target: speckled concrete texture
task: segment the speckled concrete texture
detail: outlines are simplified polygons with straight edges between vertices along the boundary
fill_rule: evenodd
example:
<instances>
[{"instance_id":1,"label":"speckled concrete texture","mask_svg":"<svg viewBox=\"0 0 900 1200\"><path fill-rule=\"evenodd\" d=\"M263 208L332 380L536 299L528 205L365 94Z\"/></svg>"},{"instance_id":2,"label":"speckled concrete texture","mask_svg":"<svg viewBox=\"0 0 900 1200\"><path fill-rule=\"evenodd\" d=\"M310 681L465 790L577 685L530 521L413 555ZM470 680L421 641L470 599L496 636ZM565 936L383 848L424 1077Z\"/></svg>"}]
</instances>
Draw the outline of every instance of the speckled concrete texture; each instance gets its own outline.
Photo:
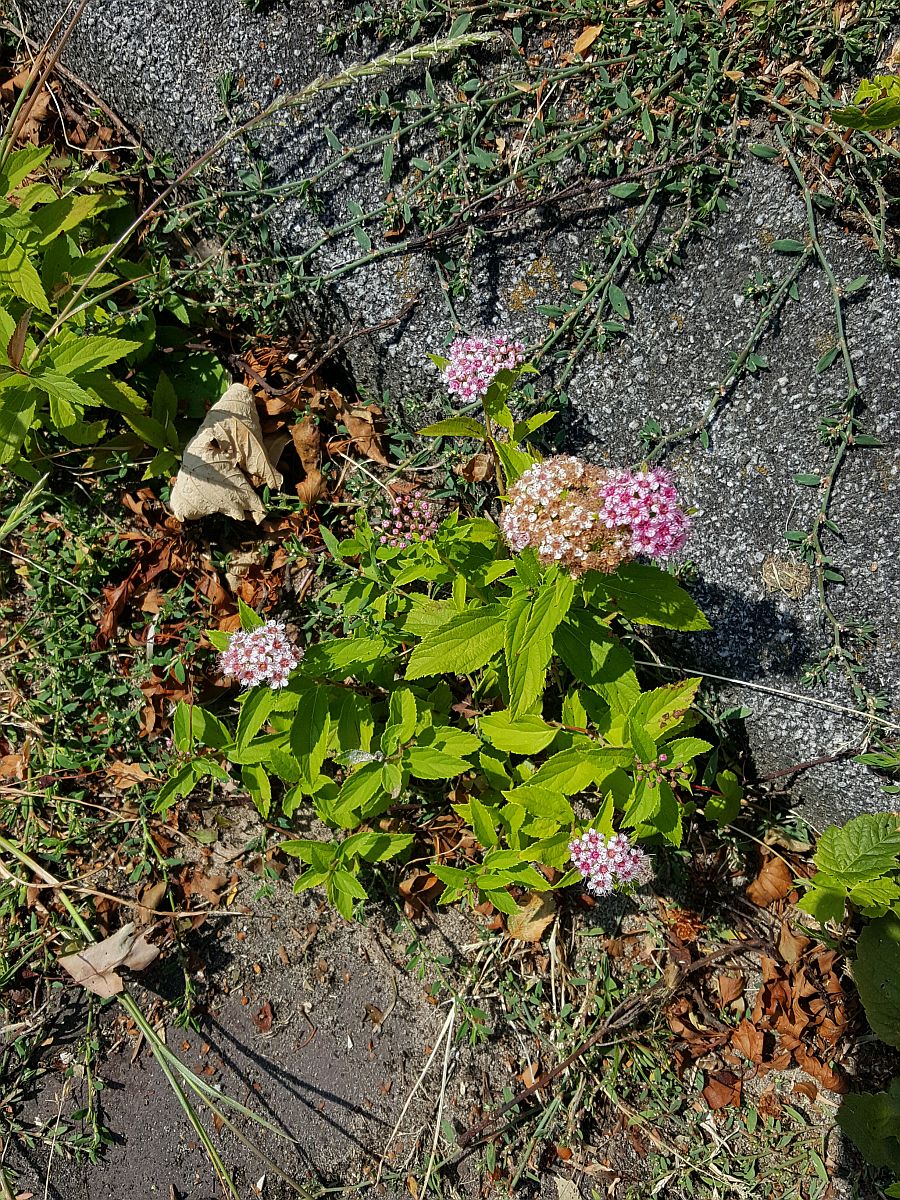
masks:
<instances>
[{"instance_id":1,"label":"speckled concrete texture","mask_svg":"<svg viewBox=\"0 0 900 1200\"><path fill-rule=\"evenodd\" d=\"M794 473L819 473L828 461L816 428L828 405L844 393L840 363L818 377L813 368L835 339L831 302L824 274L812 263L801 276L798 302L789 302L760 345L770 367L744 379L724 404L711 430L711 446L681 446L669 457L687 496L702 512L689 552L699 574L695 588L713 623L713 632L678 639L667 649L680 663L775 691L724 684L720 699L752 709L746 732L760 776L858 744L864 725L845 712L809 704L810 698L848 707L851 694L837 675L826 690L810 694L800 682L803 665L827 643L814 590L771 584L771 566L792 562L784 530L804 527L815 505L816 491L794 484ZM569 379L564 441L599 461L635 461L642 451L638 431L651 416L669 430L699 415L758 316L758 302L743 296L754 270L779 278L791 263L771 247L775 239L805 237L805 212L792 178L778 164L747 158L726 211L690 248L682 266L658 285L622 280L633 313L625 335L601 357L585 357ZM218 80L227 70L244 84L243 98L260 105L350 61L322 53L316 30L350 8L330 0L320 5L276 3L259 15L236 0L197 0L189 6L137 0L92 0L67 52L67 62L156 148L186 162L219 132ZM876 643L866 655L867 683L891 699L886 718L900 721L900 632L896 602L900 586L900 286L856 237L823 215L822 238L840 283L866 274L872 282L846 305L846 321L870 431L879 435L884 448L853 452L838 481L832 514L843 534L830 545L848 582L832 595L837 616L871 622ZM340 278L317 306L313 317L331 330L350 318L375 325L416 297L419 301L402 324L347 346L346 367L362 391L388 401L411 427L438 413L442 400L435 372L426 359L451 329L451 314L433 265L422 256L384 261ZM598 260L598 236L609 210L574 218L544 209L523 217L520 230L484 241L472 259L472 299L455 305L461 323L472 330L503 326L536 343L547 333L538 305L564 300L580 263ZM322 130L327 122L347 146L363 137L357 107L368 91L359 86L326 97L302 114L283 115L259 140L275 180L297 180L332 158ZM844 761L804 772L794 790L819 825L890 804L875 775ZM321 189L326 224L346 218L350 200L365 207L383 197L379 150L331 173ZM271 222L272 233L289 253L299 253L323 228L299 201L285 201ZM329 270L358 256L359 248L350 236L332 241L318 258L318 270ZM58 9L58 0L27 0L25 7L39 27ZM223 180L240 163L244 150L235 142L214 166ZM496 50L480 51L487 72Z\"/></svg>"}]
</instances>

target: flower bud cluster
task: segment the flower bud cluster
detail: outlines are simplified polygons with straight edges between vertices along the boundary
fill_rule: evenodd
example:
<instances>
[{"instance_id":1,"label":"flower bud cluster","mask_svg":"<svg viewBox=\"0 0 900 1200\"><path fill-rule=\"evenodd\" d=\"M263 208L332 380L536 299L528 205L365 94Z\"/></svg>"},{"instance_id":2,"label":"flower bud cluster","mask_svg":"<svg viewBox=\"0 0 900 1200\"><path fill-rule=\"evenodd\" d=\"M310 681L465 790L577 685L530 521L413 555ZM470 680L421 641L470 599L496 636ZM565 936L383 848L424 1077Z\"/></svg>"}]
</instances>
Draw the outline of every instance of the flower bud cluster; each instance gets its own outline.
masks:
<instances>
[{"instance_id":1,"label":"flower bud cluster","mask_svg":"<svg viewBox=\"0 0 900 1200\"><path fill-rule=\"evenodd\" d=\"M634 773L636 782L643 782L651 787L655 787L662 781L669 783L673 788L678 784L687 783L691 780L684 763L668 765L668 755L663 752L647 764L636 760Z\"/></svg>"},{"instance_id":2,"label":"flower bud cluster","mask_svg":"<svg viewBox=\"0 0 900 1200\"><path fill-rule=\"evenodd\" d=\"M449 392L464 402L478 401L484 396L498 372L504 369L514 369L522 364L525 358L525 349L522 343L511 339L501 333L491 338L473 337L455 339L448 351L449 362L443 374Z\"/></svg>"},{"instance_id":3,"label":"flower bud cluster","mask_svg":"<svg viewBox=\"0 0 900 1200\"><path fill-rule=\"evenodd\" d=\"M530 466L509 490L509 500L500 519L500 527L508 544L517 553L530 546L544 565L557 562L575 576L591 569L609 573L630 555L630 538L622 531L606 526L600 517L601 500L600 491L609 478L607 472L572 456L560 455Z\"/></svg>"},{"instance_id":4,"label":"flower bud cluster","mask_svg":"<svg viewBox=\"0 0 900 1200\"><path fill-rule=\"evenodd\" d=\"M609 895L615 890L647 883L652 876L651 859L640 849L632 845L627 835L621 833L606 837L596 829L590 828L569 845L572 861L587 882L587 890L597 895Z\"/></svg>"},{"instance_id":5,"label":"flower bud cluster","mask_svg":"<svg viewBox=\"0 0 900 1200\"><path fill-rule=\"evenodd\" d=\"M275 690L286 686L290 673L299 663L303 656L302 650L291 643L286 634L284 623L270 620L263 625L251 630L239 630L232 635L228 648L219 654L219 666L223 674L236 679L243 687L248 688L266 682Z\"/></svg>"},{"instance_id":6,"label":"flower bud cluster","mask_svg":"<svg viewBox=\"0 0 900 1200\"><path fill-rule=\"evenodd\" d=\"M420 490L398 495L389 513L381 523L380 543L395 548L407 548L411 543L424 541L433 535L438 527L439 521L431 502Z\"/></svg>"},{"instance_id":7,"label":"flower bud cluster","mask_svg":"<svg viewBox=\"0 0 900 1200\"><path fill-rule=\"evenodd\" d=\"M690 519L680 506L680 499L671 474L665 470L657 468L646 471L616 473L601 489L601 519L609 529L630 530L631 540L630 549L632 554L661 558L671 556L684 546L690 526Z\"/></svg>"}]
</instances>

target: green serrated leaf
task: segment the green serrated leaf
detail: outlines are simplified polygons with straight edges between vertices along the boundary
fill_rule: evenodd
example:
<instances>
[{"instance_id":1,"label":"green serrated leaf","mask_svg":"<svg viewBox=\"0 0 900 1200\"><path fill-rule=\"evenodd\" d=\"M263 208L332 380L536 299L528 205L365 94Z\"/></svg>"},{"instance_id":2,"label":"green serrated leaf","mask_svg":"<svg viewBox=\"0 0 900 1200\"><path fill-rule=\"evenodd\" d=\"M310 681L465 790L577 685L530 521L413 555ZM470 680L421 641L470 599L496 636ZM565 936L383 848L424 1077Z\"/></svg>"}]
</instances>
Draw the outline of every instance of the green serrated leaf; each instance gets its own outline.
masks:
<instances>
[{"instance_id":1,"label":"green serrated leaf","mask_svg":"<svg viewBox=\"0 0 900 1200\"><path fill-rule=\"evenodd\" d=\"M900 816L888 813L862 814L841 826L832 826L825 830L820 839L815 854L815 863L819 870L849 886L856 883L877 878L897 869L900 856Z\"/></svg>"},{"instance_id":2,"label":"green serrated leaf","mask_svg":"<svg viewBox=\"0 0 900 1200\"><path fill-rule=\"evenodd\" d=\"M503 610L499 604L475 608L455 617L424 637L410 657L406 673L407 680L449 673L467 673L484 666L502 649L504 635Z\"/></svg>"}]
</instances>

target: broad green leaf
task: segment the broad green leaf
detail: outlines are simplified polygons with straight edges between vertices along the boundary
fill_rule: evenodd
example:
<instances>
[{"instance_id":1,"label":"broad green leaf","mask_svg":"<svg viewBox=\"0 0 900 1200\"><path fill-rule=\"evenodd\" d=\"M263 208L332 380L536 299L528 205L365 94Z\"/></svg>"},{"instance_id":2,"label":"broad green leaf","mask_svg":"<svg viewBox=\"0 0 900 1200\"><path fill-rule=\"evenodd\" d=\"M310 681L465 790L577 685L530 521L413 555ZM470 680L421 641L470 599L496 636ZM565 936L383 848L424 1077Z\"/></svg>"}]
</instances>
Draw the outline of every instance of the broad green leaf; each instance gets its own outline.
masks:
<instances>
[{"instance_id":1,"label":"broad green leaf","mask_svg":"<svg viewBox=\"0 0 900 1200\"><path fill-rule=\"evenodd\" d=\"M180 798L188 796L201 778L210 774L213 765L207 759L194 759L183 766L172 776L160 790L154 801L153 810L158 813L164 813Z\"/></svg>"},{"instance_id":2,"label":"broad green leaf","mask_svg":"<svg viewBox=\"0 0 900 1200\"><path fill-rule=\"evenodd\" d=\"M900 1047L900 919L891 912L866 925L857 942L857 958L853 968L853 975L869 1025L880 1040L893 1047Z\"/></svg>"},{"instance_id":3,"label":"broad green leaf","mask_svg":"<svg viewBox=\"0 0 900 1200\"><path fill-rule=\"evenodd\" d=\"M39 167L53 150L53 145L39 146L28 146L11 152L6 158L0 171L0 194L5 197L22 183L24 179Z\"/></svg>"},{"instance_id":4,"label":"broad green leaf","mask_svg":"<svg viewBox=\"0 0 900 1200\"><path fill-rule=\"evenodd\" d=\"M84 371L91 371L108 366L120 360L129 354L141 348L142 343L117 337L88 335L78 337L68 334L50 347L50 353L56 370L66 375L72 375Z\"/></svg>"},{"instance_id":5,"label":"broad green leaf","mask_svg":"<svg viewBox=\"0 0 900 1200\"><path fill-rule=\"evenodd\" d=\"M629 562L608 576L590 572L590 590L597 599L605 598L613 609L631 621L683 631L709 630L709 622L686 591L677 584L671 575L652 565Z\"/></svg>"},{"instance_id":6,"label":"broad green leaf","mask_svg":"<svg viewBox=\"0 0 900 1200\"><path fill-rule=\"evenodd\" d=\"M476 735L448 725L432 725L423 731L418 740L419 746L430 746L448 753L464 757L481 748L482 744L481 739Z\"/></svg>"},{"instance_id":7,"label":"broad green leaf","mask_svg":"<svg viewBox=\"0 0 900 1200\"><path fill-rule=\"evenodd\" d=\"M388 720L382 735L381 745L384 755L394 754L399 746L411 740L415 732L418 715L416 699L412 691L407 688L399 688L390 695Z\"/></svg>"},{"instance_id":8,"label":"broad green leaf","mask_svg":"<svg viewBox=\"0 0 900 1200\"><path fill-rule=\"evenodd\" d=\"M382 771L380 762L370 762L364 764L354 771L344 780L337 797L330 809L330 819L345 828L352 828L359 823L358 812L382 791Z\"/></svg>"},{"instance_id":9,"label":"broad green leaf","mask_svg":"<svg viewBox=\"0 0 900 1200\"><path fill-rule=\"evenodd\" d=\"M900 856L900 816L888 813L864 814L852 819L843 826L832 826L825 830L820 839L815 854L815 862L820 871L847 885L873 879L897 869Z\"/></svg>"},{"instance_id":10,"label":"broad green leaf","mask_svg":"<svg viewBox=\"0 0 900 1200\"><path fill-rule=\"evenodd\" d=\"M340 845L340 856L345 862L357 856L371 863L386 861L400 854L412 844L414 835L397 834L375 831L363 831L349 835Z\"/></svg>"},{"instance_id":11,"label":"broad green leaf","mask_svg":"<svg viewBox=\"0 0 900 1200\"><path fill-rule=\"evenodd\" d=\"M32 213L32 223L38 230L38 245L45 245L64 232L74 228L99 212L120 205L123 200L108 193L80 193L70 194L44 206Z\"/></svg>"},{"instance_id":12,"label":"broad green leaf","mask_svg":"<svg viewBox=\"0 0 900 1200\"><path fill-rule=\"evenodd\" d=\"M712 749L712 745L703 739L692 737L684 737L675 739L665 744L662 753L666 755L665 765L669 767L685 764L702 754L708 753ZM659 761L663 761L661 755Z\"/></svg>"},{"instance_id":13,"label":"broad green leaf","mask_svg":"<svg viewBox=\"0 0 900 1200\"><path fill-rule=\"evenodd\" d=\"M846 895L845 890L837 887L821 886L812 884L800 900L798 906L824 924L831 921L839 922L843 919L846 905Z\"/></svg>"},{"instance_id":14,"label":"broad green leaf","mask_svg":"<svg viewBox=\"0 0 900 1200\"><path fill-rule=\"evenodd\" d=\"M5 464L15 458L29 432L34 418L37 400L40 395L25 379L19 376L10 376L0 382L0 464Z\"/></svg>"},{"instance_id":15,"label":"broad green leaf","mask_svg":"<svg viewBox=\"0 0 900 1200\"><path fill-rule=\"evenodd\" d=\"M490 809L473 795L469 801L469 806L472 827L479 844L486 849L496 846L498 840L494 810Z\"/></svg>"},{"instance_id":16,"label":"broad green leaf","mask_svg":"<svg viewBox=\"0 0 900 1200\"><path fill-rule=\"evenodd\" d=\"M464 436L482 439L486 436L485 427L479 422L473 419L464 417L456 417L437 422L418 431L419 436L437 437L442 436Z\"/></svg>"},{"instance_id":17,"label":"broad green leaf","mask_svg":"<svg viewBox=\"0 0 900 1200\"><path fill-rule=\"evenodd\" d=\"M539 460L536 456L498 439L492 438L491 443L500 461L507 490L527 470Z\"/></svg>"},{"instance_id":18,"label":"broad green leaf","mask_svg":"<svg viewBox=\"0 0 900 1200\"><path fill-rule=\"evenodd\" d=\"M844 1134L853 1141L864 1157L872 1166L886 1168L900 1173L900 1079L894 1078L887 1092L864 1092L843 1096L837 1112L837 1122Z\"/></svg>"},{"instance_id":19,"label":"broad green leaf","mask_svg":"<svg viewBox=\"0 0 900 1200\"><path fill-rule=\"evenodd\" d=\"M8 234L0 232L0 291L6 291L45 313L49 313L50 306L37 271L23 246Z\"/></svg>"},{"instance_id":20,"label":"broad green leaf","mask_svg":"<svg viewBox=\"0 0 900 1200\"><path fill-rule=\"evenodd\" d=\"M319 871L326 871L330 868L338 854L340 848L332 842L323 842L311 839L291 839L280 843L279 849L290 856L296 857Z\"/></svg>"},{"instance_id":21,"label":"broad green leaf","mask_svg":"<svg viewBox=\"0 0 900 1200\"><path fill-rule=\"evenodd\" d=\"M479 727L483 736L490 744L503 751L527 755L536 755L553 741L559 730L545 723L538 715L524 714L515 719L508 709L483 716L479 721Z\"/></svg>"},{"instance_id":22,"label":"broad green leaf","mask_svg":"<svg viewBox=\"0 0 900 1200\"><path fill-rule=\"evenodd\" d=\"M179 701L173 719L173 739L176 749L182 752L189 752L197 744L221 750L231 742L231 735L223 723L213 714L199 706Z\"/></svg>"},{"instance_id":23,"label":"broad green leaf","mask_svg":"<svg viewBox=\"0 0 900 1200\"><path fill-rule=\"evenodd\" d=\"M668 685L662 686L642 694L635 703L629 714L629 718L634 724L643 726L652 738L659 739L664 732L677 726L693 703L701 681L700 677L693 677ZM695 741L698 739L682 739L686 741Z\"/></svg>"},{"instance_id":24,"label":"broad green leaf","mask_svg":"<svg viewBox=\"0 0 900 1200\"><path fill-rule=\"evenodd\" d=\"M242 765L241 774L241 779L261 816L266 819L270 816L272 794L271 785L268 774L261 764L254 763Z\"/></svg>"},{"instance_id":25,"label":"broad green leaf","mask_svg":"<svg viewBox=\"0 0 900 1200\"><path fill-rule=\"evenodd\" d=\"M157 428L153 437L146 437L139 426L133 424L133 420L139 416L143 417L146 401L134 388L120 380L116 379L104 370L82 373L79 378L80 385L95 397L92 403L105 405L115 411L123 414L138 434L151 445L161 448L167 444L165 432L162 426L157 422L152 423ZM142 419L149 421L149 416Z\"/></svg>"},{"instance_id":26,"label":"broad green leaf","mask_svg":"<svg viewBox=\"0 0 900 1200\"><path fill-rule=\"evenodd\" d=\"M574 823L575 818L571 805L565 796L547 786L536 786L530 782L504 793L504 797L509 803L520 806L528 813L534 816L553 820L560 824L569 826Z\"/></svg>"},{"instance_id":27,"label":"broad green leaf","mask_svg":"<svg viewBox=\"0 0 900 1200\"><path fill-rule=\"evenodd\" d=\"M581 608L570 612L554 633L554 645L563 662L577 679L601 692L610 704L620 708L626 703L628 710L640 694L640 687L634 669L633 658L595 613Z\"/></svg>"},{"instance_id":28,"label":"broad green leaf","mask_svg":"<svg viewBox=\"0 0 900 1200\"><path fill-rule=\"evenodd\" d=\"M476 608L459 615L426 636L410 657L406 673L407 680L438 674L464 674L484 666L502 648L504 631L502 606L496 604Z\"/></svg>"},{"instance_id":29,"label":"broad green leaf","mask_svg":"<svg viewBox=\"0 0 900 1200\"><path fill-rule=\"evenodd\" d=\"M264 618L259 615L240 598L238 598L238 611L242 630L252 630L265 624Z\"/></svg>"},{"instance_id":30,"label":"broad green leaf","mask_svg":"<svg viewBox=\"0 0 900 1200\"><path fill-rule=\"evenodd\" d=\"M235 740L238 747L245 746L263 726L275 708L278 696L275 690L265 685L260 685L247 692L242 702L236 731Z\"/></svg>"},{"instance_id":31,"label":"broad green leaf","mask_svg":"<svg viewBox=\"0 0 900 1200\"><path fill-rule=\"evenodd\" d=\"M900 899L900 884L893 878L881 878L874 880L867 880L852 886L848 894L851 901L864 915L870 918L880 917Z\"/></svg>"},{"instance_id":32,"label":"broad green leaf","mask_svg":"<svg viewBox=\"0 0 900 1200\"><path fill-rule=\"evenodd\" d=\"M550 787L567 795L573 795L604 779L618 767L627 765L632 760L629 750L606 747L596 747L590 750L572 748L561 751L549 758L527 781L528 786Z\"/></svg>"},{"instance_id":33,"label":"broad green leaf","mask_svg":"<svg viewBox=\"0 0 900 1200\"><path fill-rule=\"evenodd\" d=\"M714 821L721 827L728 825L738 816L743 795L743 790L734 773L727 770L716 774L716 783L722 794L718 796L714 795L707 799L704 806L704 814L707 819Z\"/></svg>"},{"instance_id":34,"label":"broad green leaf","mask_svg":"<svg viewBox=\"0 0 900 1200\"><path fill-rule=\"evenodd\" d=\"M472 764L457 756L429 746L412 746L405 751L402 762L415 778L427 780L450 779L473 769Z\"/></svg>"},{"instance_id":35,"label":"broad green leaf","mask_svg":"<svg viewBox=\"0 0 900 1200\"><path fill-rule=\"evenodd\" d=\"M293 719L290 732L290 746L300 768L302 779L310 783L318 776L326 756L330 731L329 693L327 687L319 686L309 693L298 707Z\"/></svg>"}]
</instances>

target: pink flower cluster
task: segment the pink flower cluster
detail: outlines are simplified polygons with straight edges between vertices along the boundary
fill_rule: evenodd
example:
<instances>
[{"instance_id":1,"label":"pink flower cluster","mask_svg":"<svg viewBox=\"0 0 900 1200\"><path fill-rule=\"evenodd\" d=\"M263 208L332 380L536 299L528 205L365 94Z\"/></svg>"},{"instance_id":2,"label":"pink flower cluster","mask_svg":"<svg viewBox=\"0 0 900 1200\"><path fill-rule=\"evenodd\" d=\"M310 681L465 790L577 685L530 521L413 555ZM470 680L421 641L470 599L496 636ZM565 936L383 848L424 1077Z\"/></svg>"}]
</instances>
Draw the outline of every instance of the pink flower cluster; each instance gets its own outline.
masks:
<instances>
[{"instance_id":1,"label":"pink flower cluster","mask_svg":"<svg viewBox=\"0 0 900 1200\"><path fill-rule=\"evenodd\" d=\"M543 564L557 562L573 575L579 575L589 569L610 573L629 555L628 539L619 530L607 528L600 518L600 490L609 477L605 471L572 456L559 455L533 465L527 469L509 490L509 503L504 507L499 524L507 543L517 553L531 546Z\"/></svg>"},{"instance_id":2,"label":"pink flower cluster","mask_svg":"<svg viewBox=\"0 0 900 1200\"><path fill-rule=\"evenodd\" d=\"M472 337L455 339L448 351L449 363L445 370L444 375L449 392L465 402L478 401L484 396L497 373L504 369L514 369L522 364L525 358L525 349L522 343L499 334L491 338Z\"/></svg>"},{"instance_id":3,"label":"pink flower cluster","mask_svg":"<svg viewBox=\"0 0 900 1200\"><path fill-rule=\"evenodd\" d=\"M438 527L439 521L432 504L419 490L399 495L390 511L381 524L382 532L380 538L381 544L393 547L405 548L414 542L424 541L433 535Z\"/></svg>"},{"instance_id":4,"label":"pink flower cluster","mask_svg":"<svg viewBox=\"0 0 900 1200\"><path fill-rule=\"evenodd\" d=\"M620 833L607 838L596 829L590 828L572 842L569 847L573 863L587 882L587 890L599 896L608 895L619 888L646 883L652 876L651 862L646 853L631 844L627 835Z\"/></svg>"},{"instance_id":5,"label":"pink flower cluster","mask_svg":"<svg viewBox=\"0 0 900 1200\"><path fill-rule=\"evenodd\" d=\"M228 648L219 654L219 665L223 674L236 679L244 687L253 687L266 681L273 690L286 686L290 673L299 663L303 655L302 650L291 643L286 635L284 623L270 620L263 625L251 630L239 630L232 635Z\"/></svg>"},{"instance_id":6,"label":"pink flower cluster","mask_svg":"<svg viewBox=\"0 0 900 1200\"><path fill-rule=\"evenodd\" d=\"M671 474L665 470L657 468L646 471L618 473L599 490L602 501L600 517L607 528L631 529L631 550L633 554L660 558L672 555L684 546L690 526L690 519L680 506L680 499Z\"/></svg>"}]
</instances>

